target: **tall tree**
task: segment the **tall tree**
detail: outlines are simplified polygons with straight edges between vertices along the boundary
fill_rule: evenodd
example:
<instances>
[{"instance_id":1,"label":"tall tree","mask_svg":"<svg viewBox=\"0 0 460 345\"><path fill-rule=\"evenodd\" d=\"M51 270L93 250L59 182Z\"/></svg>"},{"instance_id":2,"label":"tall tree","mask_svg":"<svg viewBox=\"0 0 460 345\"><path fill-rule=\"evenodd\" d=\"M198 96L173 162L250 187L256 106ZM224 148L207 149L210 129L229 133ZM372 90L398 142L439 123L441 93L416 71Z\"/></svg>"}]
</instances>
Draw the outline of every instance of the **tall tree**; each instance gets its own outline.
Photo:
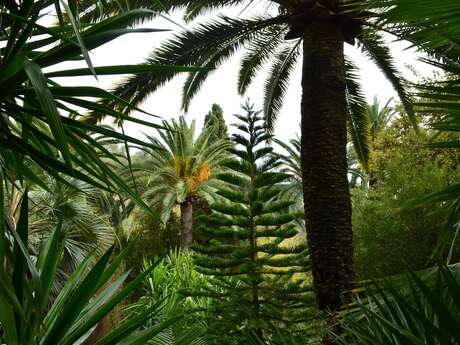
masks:
<instances>
[{"instance_id":1,"label":"tall tree","mask_svg":"<svg viewBox=\"0 0 460 345\"><path fill-rule=\"evenodd\" d=\"M372 14L349 5L349 0L264 0L263 5L271 11L249 18L230 18L223 15L179 34L163 44L147 59L147 63L168 63L205 66L211 69L189 74L183 89L183 108L187 110L191 100L197 93L211 70L218 67L237 51L244 48L238 80L238 91L243 95L262 67L268 66L269 70L264 87L264 113L268 131L272 129L283 102L283 97L289 86L289 77L293 71L296 61L302 60L301 141L301 154L307 233L313 267L313 279L320 309L336 310L341 306L343 293L352 285L353 279L351 211L350 198L348 187L346 150L347 138L347 126L353 141L358 161L367 162L369 150L367 141L368 121L365 102L357 80L357 67L348 59L344 58L344 43L357 44L362 53L377 65L395 88L411 115L410 99L405 82L396 68L389 49L373 20L367 20ZM115 93L125 99L137 104L174 77L176 72L160 74L139 74L126 80L116 88ZM192 19L208 10L216 10L224 6L243 6L252 4L252 0L235 0L231 1L213 0L198 1L184 0L163 1L163 9L170 10L183 8L186 19ZM107 5L107 14L119 11L114 0ZM111 102L119 109L129 111L128 107ZM142 1L131 0L130 5L140 4L147 5ZM87 16L99 16L95 11Z\"/></svg>"},{"instance_id":2,"label":"tall tree","mask_svg":"<svg viewBox=\"0 0 460 345\"><path fill-rule=\"evenodd\" d=\"M213 213L201 217L203 232L208 236L209 244L192 246L197 253L193 258L199 272L212 277L206 286L199 286L194 294L210 297L213 302L209 312L210 333L217 337L219 344L236 344L235 339L228 339L225 335L235 338L243 331L253 331L262 339L267 339L273 335L273 329L277 327L281 330L290 332L305 328L305 322L310 319L315 310L314 297L309 286L304 278L295 277L295 273L304 273L309 271L309 261L305 241L295 244L287 244L288 240L297 235L297 225L295 221L299 214L289 212L290 207L295 201L281 198L283 190L282 183L289 178L287 174L277 171L281 163L267 142L270 137L265 134L261 116L249 106L245 106L246 116L238 116L240 133L232 135L237 147L231 150L237 157L223 163L228 169L216 177L221 181L216 193L221 196L220 201L210 204ZM234 238L239 239L229 244L229 240Z\"/></svg>"},{"instance_id":3,"label":"tall tree","mask_svg":"<svg viewBox=\"0 0 460 345\"><path fill-rule=\"evenodd\" d=\"M227 140L211 140L214 133L212 129L204 130L195 139L195 124L193 120L190 125L181 116L179 120L163 121L163 126L166 130L157 130L162 140L149 136L153 148L145 149L146 155L142 161L134 165L136 177L146 179L146 191L143 196L151 205L161 208L161 218L165 223L169 218L171 213L176 205L180 206L181 226L181 236L180 243L183 248L187 248L191 245L193 238L193 206L199 199L204 197L214 176L215 171L219 166L220 162L227 156L227 149L231 146Z\"/></svg>"},{"instance_id":4,"label":"tall tree","mask_svg":"<svg viewBox=\"0 0 460 345\"><path fill-rule=\"evenodd\" d=\"M213 104L211 109L206 115L204 121L204 125L203 130L213 128L213 134L212 139L216 140L219 139L224 139L228 138L228 130L227 126L225 122L223 110L218 104Z\"/></svg>"}]
</instances>

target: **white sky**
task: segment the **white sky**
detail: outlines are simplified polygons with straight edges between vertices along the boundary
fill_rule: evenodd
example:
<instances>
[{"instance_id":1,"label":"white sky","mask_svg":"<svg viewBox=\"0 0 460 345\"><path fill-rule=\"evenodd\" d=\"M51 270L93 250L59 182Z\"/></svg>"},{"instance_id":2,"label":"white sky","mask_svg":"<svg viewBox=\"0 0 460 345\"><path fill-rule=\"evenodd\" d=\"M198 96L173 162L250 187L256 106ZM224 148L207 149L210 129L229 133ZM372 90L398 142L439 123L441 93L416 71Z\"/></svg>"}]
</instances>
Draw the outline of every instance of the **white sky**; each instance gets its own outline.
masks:
<instances>
[{"instance_id":1,"label":"white sky","mask_svg":"<svg viewBox=\"0 0 460 345\"><path fill-rule=\"evenodd\" d=\"M197 128L201 129L205 114L210 110L213 103L217 103L222 106L227 124L234 123L233 114L240 113L240 105L246 99L239 96L236 90L239 55L236 55L217 70L213 71L203 85L201 90L194 98L186 117L197 121ZM142 33L125 35L91 52L91 58L94 66L141 63L155 47L181 28L163 19L158 19L153 22L144 24L144 27L168 29L173 31L165 33ZM299 63L292 75L289 89L285 97L285 101L276 125L275 134L280 140L287 140L293 138L299 132L300 114L300 95L301 67ZM345 52L361 68L361 77L363 89L370 102L376 94L383 104L391 97L396 95L391 86L375 66L367 60L363 58L356 48L346 45ZM149 97L140 107L165 119L176 118L182 113L180 104L182 87L185 77L179 76L157 92ZM399 67L407 79L415 81L415 76L406 68L407 64L412 65L422 76L429 76L433 69L417 60L417 56L413 50L405 50L406 45L399 42L393 42L392 48ZM93 77L82 77L66 78L63 84L83 85L81 84L93 85L108 89L121 77L101 77L97 83ZM263 70L261 75L249 89L247 96L260 108L262 102ZM148 130L138 125L126 124L127 134L143 139L142 132ZM172 19L186 27L194 24L184 24L179 13L170 15ZM239 14L239 9L225 10L226 15L235 17ZM74 63L68 63L66 67L76 67ZM209 18L201 17L198 21Z\"/></svg>"}]
</instances>

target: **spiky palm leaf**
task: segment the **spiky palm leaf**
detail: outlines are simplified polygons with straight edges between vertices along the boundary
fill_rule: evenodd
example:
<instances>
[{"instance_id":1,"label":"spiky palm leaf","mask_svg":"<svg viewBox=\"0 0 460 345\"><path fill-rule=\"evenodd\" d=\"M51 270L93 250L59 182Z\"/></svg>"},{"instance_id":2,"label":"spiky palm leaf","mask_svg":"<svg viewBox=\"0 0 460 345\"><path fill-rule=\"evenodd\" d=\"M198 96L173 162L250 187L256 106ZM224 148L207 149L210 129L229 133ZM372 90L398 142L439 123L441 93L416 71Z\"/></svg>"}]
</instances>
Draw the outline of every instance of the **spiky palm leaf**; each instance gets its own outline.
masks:
<instances>
[{"instance_id":1,"label":"spiky palm leaf","mask_svg":"<svg viewBox=\"0 0 460 345\"><path fill-rule=\"evenodd\" d=\"M153 267L125 285L128 272L117 278L112 277L130 252L131 247L127 248L111 260L113 246L97 258L95 252L85 258L71 274L55 299L50 298L53 285L58 277L57 272L64 250L63 240L65 236L62 231L62 217L36 256L28 253L29 215L28 194L27 189L23 195L17 225L3 219L3 212L0 213L2 228L1 234L0 299L0 342L11 345L54 344L67 345L84 343L98 323L118 304L139 286ZM142 344L172 324L173 320L164 321L140 330L161 308L161 304L157 304L122 323L98 340L96 344ZM0 183L0 200L3 200L4 182Z\"/></svg>"},{"instance_id":2,"label":"spiky palm leaf","mask_svg":"<svg viewBox=\"0 0 460 345\"><path fill-rule=\"evenodd\" d=\"M88 86L67 86L59 84L56 78L92 75L111 75L136 73L160 68L152 65L93 66L88 52L126 34L137 32L154 32L158 29L136 29L131 26L137 21L150 15L152 11L145 9L127 11L98 22L80 25L78 7L76 1L45 1L2 1L0 7L0 91L0 168L10 181L27 180L39 184L39 179L30 165L38 167L63 182L61 175L70 176L107 190L122 190L140 205L148 209L144 203L100 157L101 146L92 138L91 134L103 135L141 145L142 141L84 120L87 111L97 111L120 121L127 116L99 104L97 100L117 99L122 103L127 104L116 96L100 88ZM85 60L87 67L75 69L62 68L67 61ZM155 124L131 118L127 120L156 128ZM55 13L59 19L59 24L45 24L56 18Z\"/></svg>"},{"instance_id":3,"label":"spiky palm leaf","mask_svg":"<svg viewBox=\"0 0 460 345\"><path fill-rule=\"evenodd\" d=\"M447 267L441 265L437 268L428 270L419 276L414 273L410 273L403 279L399 278L387 279L368 288L365 297L356 295L355 304L350 306L350 311L343 314L339 322L344 332L339 335L335 335L335 343L346 345L384 344L388 345L411 344L457 344L460 340L460 332L458 327L460 320L460 278L458 265Z\"/></svg>"},{"instance_id":4,"label":"spiky palm leaf","mask_svg":"<svg viewBox=\"0 0 460 345\"><path fill-rule=\"evenodd\" d=\"M346 61L346 68L348 77L346 81L347 86L346 93L348 104L348 117L347 121L348 135L353 145L355 156L362 167L366 172L369 167L370 145L369 119L366 107L367 104L359 83L358 72L358 68L350 61Z\"/></svg>"}]
</instances>

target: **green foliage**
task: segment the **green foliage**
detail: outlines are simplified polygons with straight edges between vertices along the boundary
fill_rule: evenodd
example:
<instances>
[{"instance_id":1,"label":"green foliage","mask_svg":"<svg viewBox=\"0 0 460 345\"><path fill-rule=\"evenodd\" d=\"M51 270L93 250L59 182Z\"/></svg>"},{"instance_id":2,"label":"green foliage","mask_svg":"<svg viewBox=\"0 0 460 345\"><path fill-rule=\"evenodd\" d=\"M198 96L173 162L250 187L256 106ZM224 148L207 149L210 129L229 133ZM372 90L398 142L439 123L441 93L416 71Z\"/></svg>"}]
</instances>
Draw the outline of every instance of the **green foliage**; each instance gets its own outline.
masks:
<instances>
[{"instance_id":1,"label":"green foliage","mask_svg":"<svg viewBox=\"0 0 460 345\"><path fill-rule=\"evenodd\" d=\"M459 90L460 78L460 70L457 63L459 59L459 44L457 38L460 32L459 9L455 0L433 3L428 0L417 1L413 0L385 0L379 1L365 0L354 2L359 9L372 10L377 23L380 27L389 28L394 31L399 39L410 41L415 46L427 53L429 57L425 62L440 69L446 74L445 80L430 82L422 82L417 88L420 99L417 105L418 111L424 113L436 114L437 120L430 126L451 137L447 140L437 140L429 145L435 147L458 149L460 145L458 135L460 128L459 104L460 94ZM460 184L457 182L437 192L430 193L422 201L452 203L451 225L458 221L460 214Z\"/></svg>"},{"instance_id":2,"label":"green foliage","mask_svg":"<svg viewBox=\"0 0 460 345\"><path fill-rule=\"evenodd\" d=\"M108 285L107 282L111 279L124 258L129 255L130 247L124 250L110 262L113 246L97 259L95 252L84 259L70 276L54 300L49 297L64 250L63 217L60 218L55 229L41 247L36 260L28 253L28 209L29 203L28 194L26 190L21 203L21 208L17 225L2 221L0 227L6 226L5 233L2 228L2 245L0 273L0 341L9 345L48 344L72 345L86 339L100 320L105 316L119 303L137 288L153 267L124 285L129 273L123 274ZM102 338L95 344L138 344L143 343L170 325L173 320L158 323L142 330L137 330L142 326L160 310L160 305L156 305L120 325Z\"/></svg>"},{"instance_id":3,"label":"green foliage","mask_svg":"<svg viewBox=\"0 0 460 345\"><path fill-rule=\"evenodd\" d=\"M458 344L460 340L460 282L460 273L458 264L453 266L441 266L425 271L419 274L409 273L404 277L388 278L382 281L378 281L366 288L365 293L356 294L355 303L338 319L343 333L335 336L335 343L346 345L363 345L367 344L378 345L396 345L405 344L410 345L423 344L444 345Z\"/></svg>"},{"instance_id":4,"label":"green foliage","mask_svg":"<svg viewBox=\"0 0 460 345\"><path fill-rule=\"evenodd\" d=\"M61 261L62 268L73 269L93 251L97 251L100 255L108 249L115 241L115 234L113 229L110 225L107 218L99 215L98 211L91 202L91 198L96 192L95 188L77 179L65 178L68 184L63 184L48 176L42 177L48 188L48 191L36 186L30 187L29 198L30 204L29 216L30 220L29 231L29 243L32 252L38 252L39 247L45 239L49 237L58 222L62 219L61 230L63 234L64 255Z\"/></svg>"},{"instance_id":5,"label":"green foliage","mask_svg":"<svg viewBox=\"0 0 460 345\"><path fill-rule=\"evenodd\" d=\"M214 142L215 140L228 139L228 131L227 126L225 122L224 115L222 108L217 104L213 104L211 110L206 115L204 121L203 131L207 131L212 130L211 142Z\"/></svg>"},{"instance_id":6,"label":"green foliage","mask_svg":"<svg viewBox=\"0 0 460 345\"><path fill-rule=\"evenodd\" d=\"M149 136L153 148L144 148L145 154L137 158L136 164L134 164L136 181L144 186L145 190L144 197L152 207L159 207L161 211L161 218L164 222L168 220L175 206L205 195L210 182L214 178L215 170L226 155L226 150L230 144L222 138L218 140L212 140L215 128L204 130L195 139L195 122L188 124L184 118L180 116L179 120L163 121L163 125L166 130L157 130L162 140Z\"/></svg>"},{"instance_id":7,"label":"green foliage","mask_svg":"<svg viewBox=\"0 0 460 345\"><path fill-rule=\"evenodd\" d=\"M361 277L369 278L375 274L384 275L399 273L406 267L415 270L427 267L433 264L432 256L441 240L446 240L443 236L443 229L446 225L450 209L450 204L435 204L419 203L413 207L405 207L415 200L441 189L456 181L460 177L455 160L443 150L434 150L426 147L425 143L434 132L419 129L418 135L409 127L411 125L399 118L393 125L382 132L374 146L373 156L374 172L378 185L368 190L353 190L353 223L355 238L355 262L357 271ZM458 258L459 253L457 249L452 259Z\"/></svg>"},{"instance_id":8,"label":"green foliage","mask_svg":"<svg viewBox=\"0 0 460 345\"><path fill-rule=\"evenodd\" d=\"M137 21L149 15L151 11L144 9L127 11L94 24L79 25L77 6L74 1L46 1L2 2L0 9L0 118L0 165L9 181L25 180L38 181L34 168L40 167L58 180L65 174L107 190L122 190L140 205L148 209L139 197L101 158L102 152L108 160L117 160L94 139L92 135L100 135L140 145L145 144L139 140L95 124L98 119L86 117L88 112L103 114L121 123L126 116L98 102L113 101L129 108L130 104L107 91L96 87L84 86L63 86L57 77L65 77L128 74L163 69L190 70L187 68L145 65L93 66L88 52L128 33L160 31L156 29L136 29L132 27ZM88 67L73 70L64 68L65 62L84 59ZM153 123L132 118L130 121L151 127L159 127ZM57 14L59 24L42 25L56 19Z\"/></svg>"},{"instance_id":9,"label":"green foliage","mask_svg":"<svg viewBox=\"0 0 460 345\"><path fill-rule=\"evenodd\" d=\"M207 284L208 278L195 271L190 252L172 250L163 258L157 262L154 269L150 271L145 282L145 292L138 302L128 307L128 317L147 310L158 303L162 303L164 307L161 311L150 323L154 323L181 315L182 318L149 340L148 344L175 345L202 345L206 344L205 336L206 326L200 316L200 310L206 309L208 299L196 297L186 297L180 293L185 289L195 289ZM148 270L152 265L150 260L145 259L142 266L144 271Z\"/></svg>"},{"instance_id":10,"label":"green foliage","mask_svg":"<svg viewBox=\"0 0 460 345\"><path fill-rule=\"evenodd\" d=\"M244 146L238 146L230 151L238 157L223 163L229 170L217 176L221 181L222 188L218 187L217 194L222 196L219 201L210 204L211 214L201 217L202 231L207 236L208 244L197 244L192 247L196 253L193 257L197 271L210 276L209 284L189 291L189 295L209 297L212 301L205 318L209 323L209 332L218 338L217 343L235 343L245 330L254 332L264 339L268 339L273 336L271 329L276 326L284 332L307 332L305 323L314 316L314 298L310 287L305 280L305 273L309 271L309 260L305 243L287 244L288 240L293 238L297 233L295 221L299 216L288 211L293 201L280 199L283 184L289 176L276 170L280 163L267 144L266 128L261 125L261 117L250 106L245 105L246 116L237 116L241 122L237 125L242 135L234 137L239 142L247 142Z\"/></svg>"}]
</instances>

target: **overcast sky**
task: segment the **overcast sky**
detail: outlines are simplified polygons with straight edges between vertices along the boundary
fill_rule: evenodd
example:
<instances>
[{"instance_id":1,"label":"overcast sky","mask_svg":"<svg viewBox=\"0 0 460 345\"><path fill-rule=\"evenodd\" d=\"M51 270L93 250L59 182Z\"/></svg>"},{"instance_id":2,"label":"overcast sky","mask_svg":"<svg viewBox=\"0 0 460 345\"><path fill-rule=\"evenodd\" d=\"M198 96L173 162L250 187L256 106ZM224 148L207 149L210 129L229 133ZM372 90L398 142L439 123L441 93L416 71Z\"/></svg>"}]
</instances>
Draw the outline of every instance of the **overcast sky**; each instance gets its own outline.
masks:
<instances>
[{"instance_id":1,"label":"overcast sky","mask_svg":"<svg viewBox=\"0 0 460 345\"><path fill-rule=\"evenodd\" d=\"M217 103L223 107L226 122L230 124L234 122L233 114L240 113L240 105L248 96L260 109L264 76L263 70L260 76L250 88L245 99L239 96L236 89L239 55L236 55L217 70L212 72L203 86L192 102L186 117L197 121L197 127L201 128L205 115L210 109L213 103ZM96 66L140 63L155 47L181 28L163 19L159 19L152 22L144 24L143 27L170 29L169 33L142 33L126 35L111 42L91 52L92 63ZM294 137L299 132L300 114L300 95L301 67L299 63L293 73L284 104L276 125L275 135L282 140L287 140ZM354 47L346 45L345 52L360 67L363 89L369 102L376 94L383 103L396 95L390 85L376 67L360 54L358 50ZM140 107L146 110L158 115L165 119L176 118L182 113L180 101L183 82L185 77L179 76L157 92L149 97ZM406 65L412 65L423 77L432 74L432 69L418 60L415 51L406 49L408 45L400 42L390 42L399 67L407 79L415 82L416 78ZM65 84L81 85L85 83L110 89L121 77L100 77L97 83L93 77L66 78ZM147 129L132 125L127 125L127 133L138 138L143 138L142 132ZM180 13L173 13L170 17L185 27L194 25L183 23ZM234 17L239 15L240 9L227 9L224 14ZM256 8L249 11L254 12L262 9ZM208 16L197 21L208 20Z\"/></svg>"}]
</instances>

